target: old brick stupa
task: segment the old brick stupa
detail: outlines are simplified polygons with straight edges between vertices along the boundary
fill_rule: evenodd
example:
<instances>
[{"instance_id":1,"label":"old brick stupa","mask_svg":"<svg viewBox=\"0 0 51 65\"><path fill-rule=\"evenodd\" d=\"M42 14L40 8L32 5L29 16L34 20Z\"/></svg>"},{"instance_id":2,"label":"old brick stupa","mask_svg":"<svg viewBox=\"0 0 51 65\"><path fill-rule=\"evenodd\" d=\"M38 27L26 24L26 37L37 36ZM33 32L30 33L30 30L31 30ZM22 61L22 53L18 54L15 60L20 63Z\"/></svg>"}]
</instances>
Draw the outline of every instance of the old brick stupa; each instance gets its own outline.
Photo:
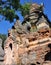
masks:
<instances>
[{"instance_id":1,"label":"old brick stupa","mask_svg":"<svg viewBox=\"0 0 51 65\"><path fill-rule=\"evenodd\" d=\"M51 65L51 23L48 18L43 12L43 7L42 3L41 5L34 3L33 5L32 3L29 13L29 15L26 15L23 22L21 24L20 20L17 20L15 24L14 25L11 30L8 31L8 36L5 42L4 47L5 54L4 57L4 64L7 65Z\"/></svg>"}]
</instances>

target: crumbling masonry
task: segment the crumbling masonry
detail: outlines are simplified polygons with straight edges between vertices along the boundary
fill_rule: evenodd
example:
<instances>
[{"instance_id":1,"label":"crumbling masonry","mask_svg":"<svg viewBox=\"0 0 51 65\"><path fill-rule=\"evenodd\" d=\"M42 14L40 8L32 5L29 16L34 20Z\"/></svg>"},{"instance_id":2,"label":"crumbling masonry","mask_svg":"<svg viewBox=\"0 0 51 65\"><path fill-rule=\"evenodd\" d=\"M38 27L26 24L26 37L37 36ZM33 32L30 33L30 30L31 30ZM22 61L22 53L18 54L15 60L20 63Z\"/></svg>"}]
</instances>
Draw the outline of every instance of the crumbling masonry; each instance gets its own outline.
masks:
<instances>
[{"instance_id":1,"label":"crumbling masonry","mask_svg":"<svg viewBox=\"0 0 51 65\"><path fill-rule=\"evenodd\" d=\"M46 16L43 12L42 9L39 8L44 6L43 5L39 5L35 3L36 4L32 4L29 15L26 15L23 22L21 24L19 20L18 19L14 25L10 31L9 29L8 36L8 37L5 42L4 51L5 51L4 62L5 65L51 65L51 31L50 26L51 28L51 23L50 22Z\"/></svg>"}]
</instances>

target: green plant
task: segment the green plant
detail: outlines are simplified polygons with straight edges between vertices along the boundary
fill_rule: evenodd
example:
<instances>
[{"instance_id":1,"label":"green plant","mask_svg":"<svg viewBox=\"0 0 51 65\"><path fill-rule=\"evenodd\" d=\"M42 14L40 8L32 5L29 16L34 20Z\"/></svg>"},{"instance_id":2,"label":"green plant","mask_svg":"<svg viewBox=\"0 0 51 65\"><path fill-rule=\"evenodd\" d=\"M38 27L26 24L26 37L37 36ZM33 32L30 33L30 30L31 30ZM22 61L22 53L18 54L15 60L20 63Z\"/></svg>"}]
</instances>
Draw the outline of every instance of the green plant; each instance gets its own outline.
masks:
<instances>
[{"instance_id":1,"label":"green plant","mask_svg":"<svg viewBox=\"0 0 51 65\"><path fill-rule=\"evenodd\" d=\"M20 9L22 16L28 15L29 13L31 3L30 5L30 3L26 3L26 4L20 6Z\"/></svg>"}]
</instances>

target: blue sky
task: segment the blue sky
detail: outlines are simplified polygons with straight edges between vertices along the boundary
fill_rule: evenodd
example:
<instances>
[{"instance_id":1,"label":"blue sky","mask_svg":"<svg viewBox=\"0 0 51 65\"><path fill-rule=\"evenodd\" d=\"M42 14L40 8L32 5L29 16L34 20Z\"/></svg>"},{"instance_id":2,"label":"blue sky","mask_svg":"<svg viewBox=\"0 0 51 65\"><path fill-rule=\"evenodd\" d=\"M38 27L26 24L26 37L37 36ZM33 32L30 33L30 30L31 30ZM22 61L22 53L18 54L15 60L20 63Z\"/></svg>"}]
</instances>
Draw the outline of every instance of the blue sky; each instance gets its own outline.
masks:
<instances>
[{"instance_id":1,"label":"blue sky","mask_svg":"<svg viewBox=\"0 0 51 65\"><path fill-rule=\"evenodd\" d=\"M33 3L36 3L41 4L39 3L44 3L44 12L48 17L51 22L51 0L32 0ZM12 25L14 25L14 23L12 23L10 24L7 20L6 22L3 18L2 22L1 19L3 17L0 17L0 21L1 21L0 24L0 33L3 34L7 34L9 29L11 29ZM23 4L25 4L23 3L31 0L29 0L21 0L20 3ZM23 19L23 18L19 12L17 14L19 15L21 22Z\"/></svg>"}]
</instances>

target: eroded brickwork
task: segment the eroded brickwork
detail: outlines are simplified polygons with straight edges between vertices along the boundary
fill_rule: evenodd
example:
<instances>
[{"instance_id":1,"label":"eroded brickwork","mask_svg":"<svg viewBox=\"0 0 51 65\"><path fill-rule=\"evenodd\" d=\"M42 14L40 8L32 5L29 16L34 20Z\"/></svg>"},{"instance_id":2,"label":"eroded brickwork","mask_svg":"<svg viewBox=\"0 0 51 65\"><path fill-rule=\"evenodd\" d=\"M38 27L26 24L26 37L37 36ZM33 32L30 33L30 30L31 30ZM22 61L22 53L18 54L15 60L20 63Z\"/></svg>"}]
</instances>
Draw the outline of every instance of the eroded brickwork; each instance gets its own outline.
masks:
<instances>
[{"instance_id":1,"label":"eroded brickwork","mask_svg":"<svg viewBox=\"0 0 51 65\"><path fill-rule=\"evenodd\" d=\"M29 10L31 11L32 10L34 11L30 13L29 17L30 15L30 23L28 23L28 22L23 25L21 24L19 20L16 21L18 22L16 22L11 30L9 30L8 35L8 37L5 42L5 47L4 48L5 52L4 63L6 65L14 65L12 64L17 65L50 65L51 57L51 31L48 21L46 20L44 20L45 18L42 20L44 21L46 25L42 26L43 27L40 26L40 28L37 28L36 31L34 31L35 29L32 27L32 20L34 21L33 23L33 24L38 25L34 23L37 21L38 20L38 21L37 24L39 22L40 25L41 25L39 20L38 19L38 17L34 19L36 20L33 19L35 18L32 19L31 21L31 16L35 17L37 16L34 15L34 13L35 15L34 9ZM37 7L35 7L35 8L36 13L38 11L41 15L42 12L41 11L39 12L39 10L36 10ZM37 5L39 8L40 6L41 5ZM33 8L35 4L36 5L35 3L33 6L32 4ZM33 14L33 15L31 15L31 13ZM48 24L46 24L47 22ZM39 14L38 15L39 17ZM42 15L43 17L43 14ZM49 26L46 26L47 25Z\"/></svg>"}]
</instances>

